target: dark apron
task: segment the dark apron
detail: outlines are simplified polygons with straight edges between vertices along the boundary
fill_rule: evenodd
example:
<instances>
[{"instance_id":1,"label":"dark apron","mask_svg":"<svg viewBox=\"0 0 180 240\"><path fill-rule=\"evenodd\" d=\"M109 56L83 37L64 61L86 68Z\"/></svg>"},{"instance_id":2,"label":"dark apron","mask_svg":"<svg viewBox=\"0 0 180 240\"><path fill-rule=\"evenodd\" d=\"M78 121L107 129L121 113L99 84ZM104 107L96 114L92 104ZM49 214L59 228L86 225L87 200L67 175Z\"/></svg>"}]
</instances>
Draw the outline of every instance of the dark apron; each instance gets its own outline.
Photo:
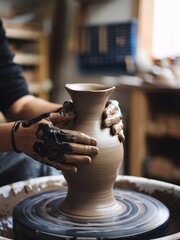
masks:
<instances>
[{"instance_id":1,"label":"dark apron","mask_svg":"<svg viewBox=\"0 0 180 240\"><path fill-rule=\"evenodd\" d=\"M8 152L3 152L5 153L0 153L0 186L6 185L15 182L43 176L48 176L60 174L60 171L59 171L52 167L50 167L46 165L34 160L25 154L24 153Z\"/></svg>"}]
</instances>

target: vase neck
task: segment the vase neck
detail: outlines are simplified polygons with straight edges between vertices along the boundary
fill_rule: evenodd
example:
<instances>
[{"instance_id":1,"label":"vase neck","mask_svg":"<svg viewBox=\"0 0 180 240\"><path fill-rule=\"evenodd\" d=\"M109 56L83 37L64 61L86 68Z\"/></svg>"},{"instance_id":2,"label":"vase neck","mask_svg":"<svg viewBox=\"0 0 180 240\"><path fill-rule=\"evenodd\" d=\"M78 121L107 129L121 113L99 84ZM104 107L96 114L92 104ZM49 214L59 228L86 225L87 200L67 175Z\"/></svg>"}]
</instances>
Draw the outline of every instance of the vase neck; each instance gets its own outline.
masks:
<instances>
[{"instance_id":1,"label":"vase neck","mask_svg":"<svg viewBox=\"0 0 180 240\"><path fill-rule=\"evenodd\" d=\"M73 103L75 112L76 112L77 117L81 117L85 118L87 116L91 115L91 117L95 117L94 118L102 114L103 110L104 110L106 102L108 98L107 96L104 96L97 93L95 94L81 94L81 93L77 95L79 96L72 96Z\"/></svg>"},{"instance_id":2,"label":"vase neck","mask_svg":"<svg viewBox=\"0 0 180 240\"><path fill-rule=\"evenodd\" d=\"M101 120L103 111L105 107L106 103L113 91L114 91L115 87L107 85L97 84L90 84L86 83L88 84L66 84L66 86L65 87L72 99L73 103L74 110L76 114L76 119L79 124L83 122L84 121L89 121L93 122L93 120Z\"/></svg>"}]
</instances>

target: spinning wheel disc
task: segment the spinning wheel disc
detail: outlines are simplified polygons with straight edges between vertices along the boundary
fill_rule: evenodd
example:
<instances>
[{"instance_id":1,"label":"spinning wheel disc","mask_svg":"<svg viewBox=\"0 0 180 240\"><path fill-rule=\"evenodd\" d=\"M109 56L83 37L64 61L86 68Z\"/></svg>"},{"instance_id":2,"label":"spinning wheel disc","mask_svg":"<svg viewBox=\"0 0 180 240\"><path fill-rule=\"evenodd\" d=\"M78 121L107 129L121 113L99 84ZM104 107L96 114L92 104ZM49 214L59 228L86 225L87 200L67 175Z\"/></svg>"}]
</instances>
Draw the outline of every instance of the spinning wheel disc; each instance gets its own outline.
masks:
<instances>
[{"instance_id":1,"label":"spinning wheel disc","mask_svg":"<svg viewBox=\"0 0 180 240\"><path fill-rule=\"evenodd\" d=\"M59 203L66 197L67 191L63 190L52 191L35 195L20 202L15 208L13 213L14 229L14 239L38 240L61 239L104 239L132 239L144 240L168 235L169 215L169 211L166 206L156 199L147 195L138 192L114 189L114 195L117 201L121 206L122 211L112 218L96 219L86 219L72 218L63 214L58 207Z\"/></svg>"}]
</instances>

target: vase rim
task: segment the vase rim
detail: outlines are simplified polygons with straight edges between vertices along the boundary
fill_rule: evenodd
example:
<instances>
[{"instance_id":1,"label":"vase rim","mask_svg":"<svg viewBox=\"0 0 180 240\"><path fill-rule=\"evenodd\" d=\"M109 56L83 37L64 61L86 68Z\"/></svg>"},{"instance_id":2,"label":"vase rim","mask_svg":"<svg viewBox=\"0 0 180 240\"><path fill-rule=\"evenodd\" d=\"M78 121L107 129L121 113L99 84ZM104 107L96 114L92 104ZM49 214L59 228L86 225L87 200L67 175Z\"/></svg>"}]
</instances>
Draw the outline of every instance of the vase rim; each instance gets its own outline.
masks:
<instances>
[{"instance_id":1,"label":"vase rim","mask_svg":"<svg viewBox=\"0 0 180 240\"><path fill-rule=\"evenodd\" d=\"M69 84L65 84L65 88L68 89L75 91L80 91L97 92L104 92L112 90L116 89L115 88L115 86L111 85L104 84L90 83L67 83Z\"/></svg>"}]
</instances>

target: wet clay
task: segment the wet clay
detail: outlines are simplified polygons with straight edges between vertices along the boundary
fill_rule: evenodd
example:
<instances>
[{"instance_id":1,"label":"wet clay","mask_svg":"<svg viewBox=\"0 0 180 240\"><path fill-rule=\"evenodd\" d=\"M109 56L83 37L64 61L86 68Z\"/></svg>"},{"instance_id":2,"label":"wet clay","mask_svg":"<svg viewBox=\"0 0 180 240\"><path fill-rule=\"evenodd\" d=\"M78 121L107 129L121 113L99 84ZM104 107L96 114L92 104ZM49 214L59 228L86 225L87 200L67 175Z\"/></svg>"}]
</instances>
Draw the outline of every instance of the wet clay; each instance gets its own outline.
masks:
<instances>
[{"instance_id":1,"label":"wet clay","mask_svg":"<svg viewBox=\"0 0 180 240\"><path fill-rule=\"evenodd\" d=\"M73 130L80 131L96 139L99 152L97 156L93 157L91 164L82 165L78 167L78 171L76 174L64 172L63 173L68 185L68 192L66 197L59 205L60 210L69 216L76 218L85 218L89 219L91 218L95 219L111 217L117 214L121 211L121 207L114 197L113 190L114 182L117 176L123 160L123 145L119 140L117 135L113 136L110 131L110 128L106 128L102 127L102 114L107 101L116 87L112 86L99 84L76 84L66 84L65 87L72 99L75 112L77 116L74 123Z\"/></svg>"},{"instance_id":2,"label":"wet clay","mask_svg":"<svg viewBox=\"0 0 180 240\"><path fill-rule=\"evenodd\" d=\"M27 198L38 193L50 190L56 190L60 188L62 189L67 188L67 187L66 183L62 177L63 176L51 176L53 177L49 177L37 178L25 181L22 181L5 186L0 188L0 236L6 237L8 239L12 239L13 237L13 225L12 214L14 208L18 203L26 198Z\"/></svg>"},{"instance_id":3,"label":"wet clay","mask_svg":"<svg viewBox=\"0 0 180 240\"><path fill-rule=\"evenodd\" d=\"M169 233L170 234L176 233L179 232L180 228L180 208L178 207L180 202L180 187L172 184L155 180L142 178L134 177L129 177L126 177L126 180L120 181L115 181L114 189L115 188L119 189L123 189L140 192L146 194L148 194L153 197L157 199L167 206L170 212ZM175 189L179 189L179 192ZM179 234L179 238L176 239L180 239L180 235Z\"/></svg>"},{"instance_id":4,"label":"wet clay","mask_svg":"<svg viewBox=\"0 0 180 240\"><path fill-rule=\"evenodd\" d=\"M15 207L13 215L14 223L14 236L15 240L21 240L25 239L30 240L37 240L68 239L120 239L118 240L127 239L132 239L132 235L134 240L146 240L167 235L169 231L169 210L160 202L150 196L131 191L119 190L114 190L114 197L121 207L121 211L116 216L102 219L90 219L72 218L63 214L58 207L59 203L66 197L66 191L58 190L36 195L27 199L20 203Z\"/></svg>"},{"instance_id":5,"label":"wet clay","mask_svg":"<svg viewBox=\"0 0 180 240\"><path fill-rule=\"evenodd\" d=\"M130 232L129 236L124 232L125 238L136 235L138 239L150 239L149 232L153 238L168 235L168 225L169 211L164 205L155 199L151 202L151 197L145 196L140 196L136 193L129 191L125 192L121 191L114 191L113 186L123 159L123 145L119 141L117 136L112 136L109 129L102 128L102 113L106 103L115 87L96 84L69 84L65 86L72 98L77 117L75 121L74 130L81 131L97 139L99 154L93 158L91 164L84 165L78 168L77 174L62 172L65 178L68 186L67 192L60 189L59 192L54 191L32 197L21 203L14 210L14 229L15 239L21 240L25 238L27 239L71 239L75 237L86 239L93 237L93 239L103 239L114 236L114 239L124 239L120 232L123 232L122 227L125 222L124 230ZM99 227L104 230L99 234ZM161 214L158 220L157 212ZM63 228L58 231L62 223ZM139 234L135 231L140 229ZM151 223L147 224L150 218ZM66 232L62 231L65 227ZM148 228L152 225L152 229Z\"/></svg>"},{"instance_id":6,"label":"wet clay","mask_svg":"<svg viewBox=\"0 0 180 240\"><path fill-rule=\"evenodd\" d=\"M48 191L64 190L67 186L63 176L53 176L49 177L43 177L31 180L21 182L10 185L5 186L0 188L0 214L1 212L0 221L0 236L1 236L8 240L13 238L13 233L12 212L14 207L19 201L38 193L42 193ZM114 188L119 190L120 189L132 190L138 192L143 192L150 196L154 196L157 191L158 193L156 198L165 203L166 203L169 208L170 214L170 232L168 237L163 237L162 240L169 240L170 236L174 240L179 240L180 238L179 226L180 220L179 216L180 216L179 202L180 200L180 187L172 184L168 184L160 181L155 181L144 178L127 176L118 176L115 182ZM13 192L15 194L10 194ZM8 209L6 209L8 204Z\"/></svg>"},{"instance_id":7,"label":"wet clay","mask_svg":"<svg viewBox=\"0 0 180 240\"><path fill-rule=\"evenodd\" d=\"M134 239L143 240L167 235L169 230L169 210L161 203L157 200L145 195L134 192L126 191L113 191L113 186L123 160L123 146L117 136L112 136L110 130L102 127L102 114L108 99L115 88L111 86L96 84L66 84L66 89L72 98L76 117L73 130L80 131L93 137L97 140L97 145L99 149L98 155L92 159L91 164L84 165L79 166L77 174L62 172L65 178L68 186L67 192L62 190L55 192L50 192L31 197L22 202L15 207L13 215L14 225L14 238L20 240L25 238L29 240L54 239L64 239L77 238L90 239L88 238L101 239L111 238L116 239L130 239L133 235Z\"/></svg>"}]
</instances>

